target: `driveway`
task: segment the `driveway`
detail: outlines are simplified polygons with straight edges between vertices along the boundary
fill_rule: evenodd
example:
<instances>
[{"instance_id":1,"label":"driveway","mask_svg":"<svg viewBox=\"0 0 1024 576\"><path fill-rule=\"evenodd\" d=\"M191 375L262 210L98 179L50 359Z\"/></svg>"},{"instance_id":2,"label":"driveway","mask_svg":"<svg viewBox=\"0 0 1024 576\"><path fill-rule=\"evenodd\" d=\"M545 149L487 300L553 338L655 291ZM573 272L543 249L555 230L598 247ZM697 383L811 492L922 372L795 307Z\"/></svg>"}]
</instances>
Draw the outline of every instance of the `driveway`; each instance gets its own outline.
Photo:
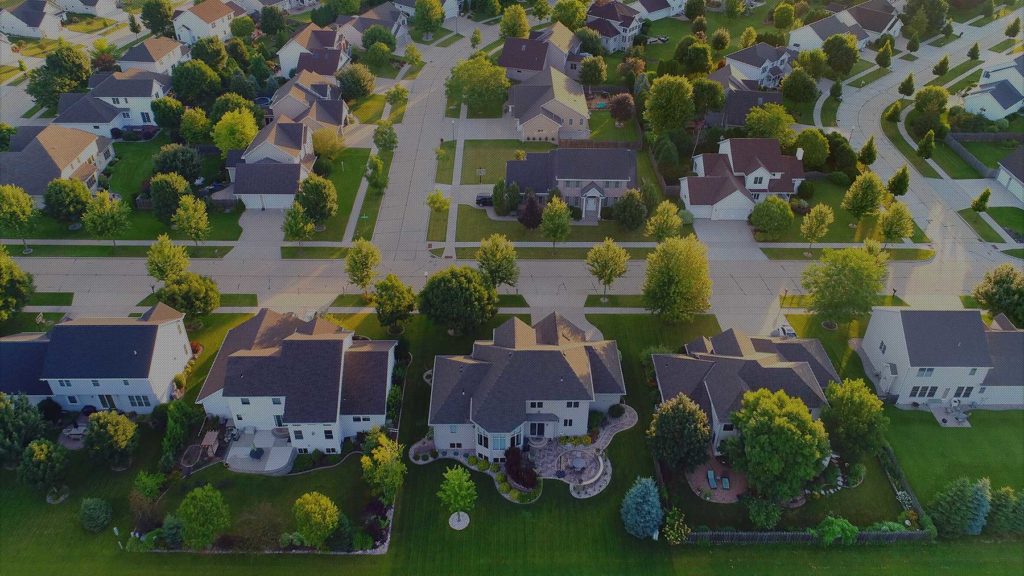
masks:
<instances>
[{"instance_id":1,"label":"driveway","mask_svg":"<svg viewBox=\"0 0 1024 576\"><path fill-rule=\"evenodd\" d=\"M749 225L744 221L715 221L704 219L697 219L694 223L694 229L699 239L708 247L710 261L734 260L751 261L766 261L767 259L758 247L754 240Z\"/></svg>"}]
</instances>

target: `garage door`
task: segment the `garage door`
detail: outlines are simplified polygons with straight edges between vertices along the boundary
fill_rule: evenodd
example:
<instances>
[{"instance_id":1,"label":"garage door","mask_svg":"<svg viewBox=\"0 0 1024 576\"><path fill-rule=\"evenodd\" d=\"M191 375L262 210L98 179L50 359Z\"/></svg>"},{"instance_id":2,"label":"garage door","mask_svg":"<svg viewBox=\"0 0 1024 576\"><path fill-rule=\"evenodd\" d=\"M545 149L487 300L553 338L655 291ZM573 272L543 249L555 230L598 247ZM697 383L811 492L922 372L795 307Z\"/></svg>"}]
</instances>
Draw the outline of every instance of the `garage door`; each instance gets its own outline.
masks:
<instances>
[{"instance_id":1,"label":"garage door","mask_svg":"<svg viewBox=\"0 0 1024 576\"><path fill-rule=\"evenodd\" d=\"M743 207L738 208L730 207L721 207L715 206L712 210L711 220L745 220L749 212L749 208Z\"/></svg>"}]
</instances>

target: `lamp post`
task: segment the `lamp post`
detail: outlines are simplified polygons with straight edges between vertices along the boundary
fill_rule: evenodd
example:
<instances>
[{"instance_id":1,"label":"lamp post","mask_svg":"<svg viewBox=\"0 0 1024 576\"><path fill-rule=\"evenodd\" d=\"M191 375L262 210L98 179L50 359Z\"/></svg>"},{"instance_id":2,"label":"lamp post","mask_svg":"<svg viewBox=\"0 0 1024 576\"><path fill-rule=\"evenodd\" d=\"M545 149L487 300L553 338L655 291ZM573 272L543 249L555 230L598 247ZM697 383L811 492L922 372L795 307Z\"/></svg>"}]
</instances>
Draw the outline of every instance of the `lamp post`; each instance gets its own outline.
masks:
<instances>
[{"instance_id":1,"label":"lamp post","mask_svg":"<svg viewBox=\"0 0 1024 576\"><path fill-rule=\"evenodd\" d=\"M456 121L457 120L453 119L451 121L453 133L452 141L455 142L456 138Z\"/></svg>"}]
</instances>

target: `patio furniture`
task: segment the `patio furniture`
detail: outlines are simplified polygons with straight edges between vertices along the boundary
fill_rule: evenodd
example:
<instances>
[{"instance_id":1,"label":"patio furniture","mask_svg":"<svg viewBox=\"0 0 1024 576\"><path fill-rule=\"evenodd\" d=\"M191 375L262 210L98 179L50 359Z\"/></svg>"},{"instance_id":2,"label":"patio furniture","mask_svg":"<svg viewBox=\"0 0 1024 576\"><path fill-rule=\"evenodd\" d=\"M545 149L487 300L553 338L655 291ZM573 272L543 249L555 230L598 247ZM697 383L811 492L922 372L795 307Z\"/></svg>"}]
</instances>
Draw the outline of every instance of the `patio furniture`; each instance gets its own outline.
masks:
<instances>
[{"instance_id":1,"label":"patio furniture","mask_svg":"<svg viewBox=\"0 0 1024 576\"><path fill-rule=\"evenodd\" d=\"M586 462L582 457L577 457L572 460L571 464L573 468L577 470L583 470L586 466Z\"/></svg>"},{"instance_id":2,"label":"patio furniture","mask_svg":"<svg viewBox=\"0 0 1024 576\"><path fill-rule=\"evenodd\" d=\"M730 488L730 481L728 477L726 476L722 476L720 477L721 479L722 489L728 491Z\"/></svg>"},{"instance_id":3,"label":"patio furniture","mask_svg":"<svg viewBox=\"0 0 1024 576\"><path fill-rule=\"evenodd\" d=\"M87 427L75 425L64 428L62 432L67 438L74 440L79 440L83 438L87 430Z\"/></svg>"},{"instance_id":4,"label":"patio furniture","mask_svg":"<svg viewBox=\"0 0 1024 576\"><path fill-rule=\"evenodd\" d=\"M212 458L214 457L219 444L217 436L218 434L216 430L212 430L206 432L201 442L201 449L206 453L207 457Z\"/></svg>"},{"instance_id":5,"label":"patio furniture","mask_svg":"<svg viewBox=\"0 0 1024 576\"><path fill-rule=\"evenodd\" d=\"M250 458L258 460L262 459L264 452L264 448L254 448L250 450Z\"/></svg>"},{"instance_id":6,"label":"patio furniture","mask_svg":"<svg viewBox=\"0 0 1024 576\"><path fill-rule=\"evenodd\" d=\"M716 489L718 488L715 476L715 473L713 469L708 469L707 474L708 482L711 489Z\"/></svg>"}]
</instances>

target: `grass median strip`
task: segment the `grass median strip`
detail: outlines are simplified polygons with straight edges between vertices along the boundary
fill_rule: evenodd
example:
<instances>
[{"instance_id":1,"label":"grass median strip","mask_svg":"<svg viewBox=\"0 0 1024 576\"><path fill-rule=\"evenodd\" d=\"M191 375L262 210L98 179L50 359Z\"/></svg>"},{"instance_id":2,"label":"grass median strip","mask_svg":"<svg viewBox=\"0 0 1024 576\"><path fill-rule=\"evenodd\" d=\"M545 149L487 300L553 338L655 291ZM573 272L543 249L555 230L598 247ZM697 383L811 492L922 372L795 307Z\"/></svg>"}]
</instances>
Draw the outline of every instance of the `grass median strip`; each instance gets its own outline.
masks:
<instances>
[{"instance_id":1,"label":"grass median strip","mask_svg":"<svg viewBox=\"0 0 1024 576\"><path fill-rule=\"evenodd\" d=\"M958 211L958 214L970 225L981 240L987 242L1001 243L1003 240L1002 236L994 229L989 224L981 215L970 208L966 208Z\"/></svg>"},{"instance_id":2,"label":"grass median strip","mask_svg":"<svg viewBox=\"0 0 1024 576\"><path fill-rule=\"evenodd\" d=\"M803 294L787 294L789 295L779 297L781 308L807 308L811 303L813 299L811 295ZM892 295L879 295L876 299L875 306L909 306L909 304L900 297Z\"/></svg>"},{"instance_id":3,"label":"grass median strip","mask_svg":"<svg viewBox=\"0 0 1024 576\"><path fill-rule=\"evenodd\" d=\"M282 246L280 250L282 259L323 259L334 260L344 258L347 253L347 248L337 247L307 246Z\"/></svg>"},{"instance_id":4,"label":"grass median strip","mask_svg":"<svg viewBox=\"0 0 1024 576\"><path fill-rule=\"evenodd\" d=\"M800 260L804 261L813 260L820 258L823 249L819 248L815 248L810 250L806 248L762 248L761 251L771 260ZM892 248L884 250L889 254L890 260L895 261L925 260L929 260L933 258L935 254L934 250L918 248ZM810 252L810 258L804 254Z\"/></svg>"},{"instance_id":5,"label":"grass median strip","mask_svg":"<svg viewBox=\"0 0 1024 576\"><path fill-rule=\"evenodd\" d=\"M851 86L857 88L862 88L870 84L887 75L892 71L887 68L878 68L853 80L848 83Z\"/></svg>"},{"instance_id":6,"label":"grass median strip","mask_svg":"<svg viewBox=\"0 0 1024 576\"><path fill-rule=\"evenodd\" d=\"M519 259L526 260L583 260L591 248L583 248L517 247L516 252ZM644 259L654 248L625 248L631 259ZM456 259L475 259L477 248L473 247L456 248ZM437 255L441 255L444 249L439 247Z\"/></svg>"},{"instance_id":7,"label":"grass median strip","mask_svg":"<svg viewBox=\"0 0 1024 576\"><path fill-rule=\"evenodd\" d=\"M133 245L129 246L95 245L69 245L65 244L49 245L28 245L32 250L31 254L22 254L22 244L5 244L9 252L15 257L53 257L76 258L108 257L145 258L150 247ZM222 258L233 248L229 246L186 246L190 258L206 258L217 259Z\"/></svg>"},{"instance_id":8,"label":"grass median strip","mask_svg":"<svg viewBox=\"0 0 1024 576\"><path fill-rule=\"evenodd\" d=\"M30 306L70 306L73 304L74 292L35 292L30 297L27 303Z\"/></svg>"},{"instance_id":9,"label":"grass median strip","mask_svg":"<svg viewBox=\"0 0 1024 576\"><path fill-rule=\"evenodd\" d=\"M256 294L242 293L220 293L220 307L254 307L258 306L258 298ZM140 301L136 306L154 306L157 302L157 298L155 294L150 294Z\"/></svg>"},{"instance_id":10,"label":"grass median strip","mask_svg":"<svg viewBox=\"0 0 1024 576\"><path fill-rule=\"evenodd\" d=\"M915 146L906 140L902 135L897 124L893 122L883 119L881 122L883 132L890 141L903 155L910 164L914 166L921 175L927 178L939 178L938 174L932 166L924 159L917 155Z\"/></svg>"},{"instance_id":11,"label":"grass median strip","mask_svg":"<svg viewBox=\"0 0 1024 576\"><path fill-rule=\"evenodd\" d=\"M499 307L505 307L524 308L530 306L523 295L519 294L498 294L498 303Z\"/></svg>"},{"instance_id":12,"label":"grass median strip","mask_svg":"<svg viewBox=\"0 0 1024 576\"><path fill-rule=\"evenodd\" d=\"M330 306L333 307L365 307L373 305L372 301L367 299L361 294L340 294L332 302Z\"/></svg>"},{"instance_id":13,"label":"grass median strip","mask_svg":"<svg viewBox=\"0 0 1024 576\"><path fill-rule=\"evenodd\" d=\"M619 307L642 308L645 306L642 295L630 295L612 294L606 295L592 294L587 296L585 303L585 307Z\"/></svg>"}]
</instances>

